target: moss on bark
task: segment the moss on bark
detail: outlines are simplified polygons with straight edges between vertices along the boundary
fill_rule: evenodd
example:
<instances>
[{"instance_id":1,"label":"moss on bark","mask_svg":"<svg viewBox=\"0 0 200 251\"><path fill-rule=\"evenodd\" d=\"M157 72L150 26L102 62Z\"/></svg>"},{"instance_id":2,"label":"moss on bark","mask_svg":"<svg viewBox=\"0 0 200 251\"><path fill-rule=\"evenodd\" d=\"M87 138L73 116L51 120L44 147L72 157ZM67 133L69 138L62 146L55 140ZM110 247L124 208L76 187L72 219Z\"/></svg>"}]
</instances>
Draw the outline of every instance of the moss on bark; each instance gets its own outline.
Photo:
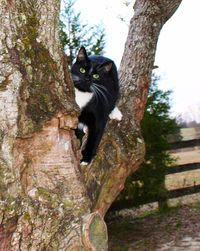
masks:
<instances>
[{"instance_id":1,"label":"moss on bark","mask_svg":"<svg viewBox=\"0 0 200 251\"><path fill-rule=\"evenodd\" d=\"M60 73L59 66L60 67L43 43L38 38L38 34L40 26L40 16L35 1L30 1L28 4L23 1L17 6L19 14L18 18L18 22L21 23L17 28L17 35L15 39L15 47L9 50L11 61L17 65L23 77L23 81L20 90L19 112L18 125L19 130L18 135L21 136L26 136L33 132L40 130L43 124L57 114L58 112L69 111L73 112L73 108L65 100L69 101L71 97L69 92L64 84L64 76L60 76L59 71Z\"/></svg>"}]
</instances>

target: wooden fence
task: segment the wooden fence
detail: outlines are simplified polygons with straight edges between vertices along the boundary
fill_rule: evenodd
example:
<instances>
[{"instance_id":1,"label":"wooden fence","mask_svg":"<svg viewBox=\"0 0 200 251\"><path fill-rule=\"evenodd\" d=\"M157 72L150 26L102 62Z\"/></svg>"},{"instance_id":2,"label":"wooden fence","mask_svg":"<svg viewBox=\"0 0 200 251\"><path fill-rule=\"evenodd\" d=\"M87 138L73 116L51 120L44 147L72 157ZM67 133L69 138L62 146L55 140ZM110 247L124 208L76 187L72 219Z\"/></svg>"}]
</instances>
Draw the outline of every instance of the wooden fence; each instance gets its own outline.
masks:
<instances>
[{"instance_id":1,"label":"wooden fence","mask_svg":"<svg viewBox=\"0 0 200 251\"><path fill-rule=\"evenodd\" d=\"M176 158L176 166L173 166L168 169L165 178L165 185L169 193L167 199L175 198L180 197L185 195L189 195L197 193L200 193L200 127L195 128L185 128L181 129L181 138L174 136L170 138L170 142L171 146L170 151L169 151L172 157ZM135 201L127 199L127 201L123 201L123 204L120 204L120 201L114 202L110 210L116 210L124 208L127 208L135 206ZM154 202L156 202L154 198L144 202L144 204Z\"/></svg>"},{"instance_id":2,"label":"wooden fence","mask_svg":"<svg viewBox=\"0 0 200 251\"><path fill-rule=\"evenodd\" d=\"M177 159L176 166L169 168L168 172L165 178L165 182L166 188L170 191L169 195L171 199L172 198L194 193L200 192L200 127L194 128L185 128L181 129L181 134L182 138L181 141L177 141L175 137L171 142L171 148L170 152L173 157Z\"/></svg>"}]
</instances>

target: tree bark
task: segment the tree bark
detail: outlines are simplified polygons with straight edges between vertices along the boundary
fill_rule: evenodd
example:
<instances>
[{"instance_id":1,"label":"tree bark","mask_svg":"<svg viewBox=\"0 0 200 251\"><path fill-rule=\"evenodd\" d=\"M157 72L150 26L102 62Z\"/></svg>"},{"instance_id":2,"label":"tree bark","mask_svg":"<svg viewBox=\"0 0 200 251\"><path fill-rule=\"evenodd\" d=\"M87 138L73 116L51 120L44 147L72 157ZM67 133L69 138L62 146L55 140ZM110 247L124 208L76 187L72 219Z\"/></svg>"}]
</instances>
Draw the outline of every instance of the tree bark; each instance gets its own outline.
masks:
<instances>
[{"instance_id":1,"label":"tree bark","mask_svg":"<svg viewBox=\"0 0 200 251\"><path fill-rule=\"evenodd\" d=\"M60 5L58 0L41 1L10 0L0 2L1 20L1 42L0 46L1 54L0 115L0 141L1 145L0 162L0 200L1 205L0 216L0 250L84 250L81 238L81 217L89 213L90 203L78 168L80 156L77 142L72 129L76 128L78 111L74 101L70 76L66 68L59 42L58 31L59 13Z\"/></svg>"},{"instance_id":2,"label":"tree bark","mask_svg":"<svg viewBox=\"0 0 200 251\"><path fill-rule=\"evenodd\" d=\"M85 170L85 178L88 192L93 202L93 210L98 212L104 216L111 204L123 188L125 180L132 172L136 171L143 160L145 151L143 139L141 133L140 122L143 116L145 106L147 98L148 90L155 57L156 48L159 34L166 21L170 18L180 5L181 0L164 0L136 0L134 7L134 15L130 22L129 31L120 67L119 73L121 89L121 97L119 103L119 107L123 114L123 118L121 122L111 121L107 127L107 130L103 138L100 151L93 164Z\"/></svg>"},{"instance_id":3,"label":"tree bark","mask_svg":"<svg viewBox=\"0 0 200 251\"><path fill-rule=\"evenodd\" d=\"M107 232L103 217L111 204L123 187L126 177L132 172L136 170L143 159L144 153L144 144L140 130L140 122L142 118L146 100L149 82L154 60L158 36L163 25L179 6L181 0L152 1L142 0L137 0L134 7L135 13L130 24L130 28L120 69L121 97L119 106L123 114L122 122L110 122L102 141L99 153L91 165L80 168L80 152L78 143L73 130L77 124L78 109L74 101L74 96L71 78L62 54L58 37L58 20L60 4L58 0L1 0L0 5L0 70L0 195L0 250L107 250Z\"/></svg>"}]
</instances>

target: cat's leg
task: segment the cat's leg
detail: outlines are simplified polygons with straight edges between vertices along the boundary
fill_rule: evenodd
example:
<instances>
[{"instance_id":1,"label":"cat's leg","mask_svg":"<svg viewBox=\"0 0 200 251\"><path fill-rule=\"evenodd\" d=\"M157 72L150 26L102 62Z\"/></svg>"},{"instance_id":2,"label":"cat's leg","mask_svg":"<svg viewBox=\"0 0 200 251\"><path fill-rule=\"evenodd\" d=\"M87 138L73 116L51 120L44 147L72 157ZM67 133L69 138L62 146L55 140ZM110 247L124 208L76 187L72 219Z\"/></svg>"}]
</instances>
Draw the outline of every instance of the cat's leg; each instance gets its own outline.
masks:
<instances>
[{"instance_id":1,"label":"cat's leg","mask_svg":"<svg viewBox=\"0 0 200 251\"><path fill-rule=\"evenodd\" d=\"M80 140L80 141L82 145L82 139L84 135L85 134L83 130L79 128L77 128L76 130L75 128L75 133L77 138Z\"/></svg>"},{"instance_id":2,"label":"cat's leg","mask_svg":"<svg viewBox=\"0 0 200 251\"><path fill-rule=\"evenodd\" d=\"M101 123L97 125L99 126L92 125L88 126L88 136L87 141L85 147L82 152L82 156L81 164L84 165L88 164L96 154L97 150L98 147L102 137L106 123Z\"/></svg>"},{"instance_id":3,"label":"cat's leg","mask_svg":"<svg viewBox=\"0 0 200 251\"><path fill-rule=\"evenodd\" d=\"M81 145L83 145L84 137L84 135L88 133L88 128L86 124L84 118L83 120L84 116L81 112L81 115L79 117L79 122L77 128L75 130L76 137L80 140Z\"/></svg>"}]
</instances>

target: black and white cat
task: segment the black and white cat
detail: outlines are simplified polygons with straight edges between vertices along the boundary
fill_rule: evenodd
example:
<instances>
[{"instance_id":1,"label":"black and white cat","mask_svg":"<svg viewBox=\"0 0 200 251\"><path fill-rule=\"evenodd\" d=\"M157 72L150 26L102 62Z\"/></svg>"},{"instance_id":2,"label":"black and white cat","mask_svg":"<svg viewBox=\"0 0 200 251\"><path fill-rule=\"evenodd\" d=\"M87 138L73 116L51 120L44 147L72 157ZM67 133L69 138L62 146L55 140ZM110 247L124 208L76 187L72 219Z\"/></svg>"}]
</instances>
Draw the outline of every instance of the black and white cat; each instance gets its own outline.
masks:
<instances>
[{"instance_id":1,"label":"black and white cat","mask_svg":"<svg viewBox=\"0 0 200 251\"><path fill-rule=\"evenodd\" d=\"M113 61L105 57L101 56L88 56L86 51L84 47L81 47L79 51L77 56L76 61L72 66L71 72L75 88L75 99L81 110L81 113L79 117L79 124L76 133L80 139L80 131L86 132L87 129L88 133L87 141L82 152L82 160L81 164L85 165L89 163L95 155L109 117L113 119L121 120L122 116L121 112L115 106L117 100L119 96L119 84L117 70L115 65Z\"/></svg>"}]
</instances>

